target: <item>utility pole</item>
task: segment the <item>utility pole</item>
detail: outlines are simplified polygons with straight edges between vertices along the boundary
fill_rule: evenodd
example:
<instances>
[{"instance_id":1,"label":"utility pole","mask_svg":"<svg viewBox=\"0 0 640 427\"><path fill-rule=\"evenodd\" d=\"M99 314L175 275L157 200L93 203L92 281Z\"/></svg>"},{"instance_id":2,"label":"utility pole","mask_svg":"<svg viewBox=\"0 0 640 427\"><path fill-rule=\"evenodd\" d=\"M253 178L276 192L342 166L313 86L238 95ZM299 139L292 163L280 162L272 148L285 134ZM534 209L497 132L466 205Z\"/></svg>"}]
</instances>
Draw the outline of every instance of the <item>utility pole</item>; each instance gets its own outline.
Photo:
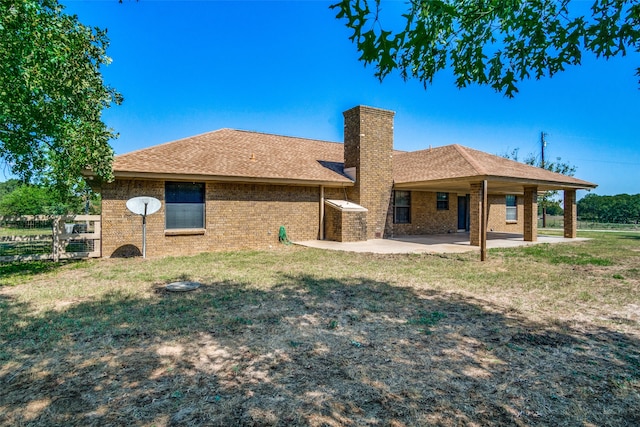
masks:
<instances>
[{"instance_id":1,"label":"utility pole","mask_svg":"<svg viewBox=\"0 0 640 427\"><path fill-rule=\"evenodd\" d=\"M546 134L545 132L541 131L540 137L541 147L541 168L545 169L545 152L546 142L545 138ZM542 196L542 228L546 228L546 194Z\"/></svg>"},{"instance_id":2,"label":"utility pole","mask_svg":"<svg viewBox=\"0 0 640 427\"><path fill-rule=\"evenodd\" d=\"M541 144L541 168L545 169L545 152L546 142L545 138L547 134L545 132L541 132L540 136Z\"/></svg>"}]
</instances>

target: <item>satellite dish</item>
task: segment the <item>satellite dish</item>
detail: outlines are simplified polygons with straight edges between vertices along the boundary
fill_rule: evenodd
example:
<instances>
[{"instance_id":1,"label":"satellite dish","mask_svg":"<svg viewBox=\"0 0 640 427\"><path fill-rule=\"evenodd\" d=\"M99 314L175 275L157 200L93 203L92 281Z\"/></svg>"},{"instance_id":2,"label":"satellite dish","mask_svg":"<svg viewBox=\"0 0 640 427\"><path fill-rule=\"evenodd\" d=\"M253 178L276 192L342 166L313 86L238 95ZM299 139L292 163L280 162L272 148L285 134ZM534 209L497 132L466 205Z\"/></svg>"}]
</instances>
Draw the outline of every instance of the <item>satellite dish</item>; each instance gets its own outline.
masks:
<instances>
[{"instance_id":1,"label":"satellite dish","mask_svg":"<svg viewBox=\"0 0 640 427\"><path fill-rule=\"evenodd\" d=\"M140 197L136 197L129 199L126 203L127 208L134 214L146 216L157 212L161 207L161 202L157 199L152 197L146 196L142 196Z\"/></svg>"},{"instance_id":2,"label":"satellite dish","mask_svg":"<svg viewBox=\"0 0 640 427\"><path fill-rule=\"evenodd\" d=\"M146 258L146 216L157 212L161 207L161 202L155 198L147 196L143 196L139 197L130 198L126 203L127 208L133 213L142 216L142 232L143 242L142 249L143 258Z\"/></svg>"}]
</instances>

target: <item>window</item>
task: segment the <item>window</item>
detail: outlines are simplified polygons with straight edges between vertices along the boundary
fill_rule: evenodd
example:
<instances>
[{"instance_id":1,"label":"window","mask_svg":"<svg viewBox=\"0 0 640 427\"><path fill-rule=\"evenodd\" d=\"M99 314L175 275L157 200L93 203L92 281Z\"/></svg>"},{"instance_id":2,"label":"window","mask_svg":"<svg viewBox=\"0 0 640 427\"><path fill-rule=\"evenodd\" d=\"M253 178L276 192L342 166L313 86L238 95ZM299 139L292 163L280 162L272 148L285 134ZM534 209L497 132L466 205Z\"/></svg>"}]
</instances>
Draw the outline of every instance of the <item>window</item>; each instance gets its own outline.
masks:
<instances>
[{"instance_id":1,"label":"window","mask_svg":"<svg viewBox=\"0 0 640 427\"><path fill-rule=\"evenodd\" d=\"M411 221L410 215L411 205L411 193L408 191L394 191L394 223L400 224L405 223L410 223Z\"/></svg>"},{"instance_id":2,"label":"window","mask_svg":"<svg viewBox=\"0 0 640 427\"><path fill-rule=\"evenodd\" d=\"M204 229L204 213L205 205L204 201L205 187L205 183L172 182L166 182L165 187L166 229Z\"/></svg>"},{"instance_id":3,"label":"window","mask_svg":"<svg viewBox=\"0 0 640 427\"><path fill-rule=\"evenodd\" d=\"M449 210L449 193L442 192L438 192L437 195L437 210Z\"/></svg>"},{"instance_id":4,"label":"window","mask_svg":"<svg viewBox=\"0 0 640 427\"><path fill-rule=\"evenodd\" d=\"M514 195L506 195L506 220L509 221L517 221L517 197Z\"/></svg>"}]
</instances>

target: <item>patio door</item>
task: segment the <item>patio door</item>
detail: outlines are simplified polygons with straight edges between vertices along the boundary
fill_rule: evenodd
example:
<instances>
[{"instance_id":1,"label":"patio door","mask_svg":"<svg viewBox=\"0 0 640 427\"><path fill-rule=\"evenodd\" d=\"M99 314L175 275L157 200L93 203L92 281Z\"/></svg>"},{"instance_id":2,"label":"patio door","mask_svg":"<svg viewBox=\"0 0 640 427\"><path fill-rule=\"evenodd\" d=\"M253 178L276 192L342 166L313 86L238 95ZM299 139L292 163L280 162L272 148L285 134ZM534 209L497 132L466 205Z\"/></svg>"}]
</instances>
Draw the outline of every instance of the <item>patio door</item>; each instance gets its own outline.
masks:
<instances>
[{"instance_id":1,"label":"patio door","mask_svg":"<svg viewBox=\"0 0 640 427\"><path fill-rule=\"evenodd\" d=\"M469 231L470 218L469 201L469 194L464 196L458 196L458 230L462 230Z\"/></svg>"}]
</instances>

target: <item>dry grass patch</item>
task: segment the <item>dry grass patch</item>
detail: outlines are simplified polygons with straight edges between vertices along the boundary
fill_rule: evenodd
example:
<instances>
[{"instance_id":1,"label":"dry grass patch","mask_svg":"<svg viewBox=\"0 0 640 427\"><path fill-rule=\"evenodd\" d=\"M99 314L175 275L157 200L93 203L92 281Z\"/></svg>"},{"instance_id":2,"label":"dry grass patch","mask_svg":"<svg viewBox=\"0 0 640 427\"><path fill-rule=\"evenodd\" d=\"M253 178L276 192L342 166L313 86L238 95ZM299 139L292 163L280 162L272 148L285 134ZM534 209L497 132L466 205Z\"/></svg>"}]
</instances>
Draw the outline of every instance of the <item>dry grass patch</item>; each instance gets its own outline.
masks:
<instances>
[{"instance_id":1,"label":"dry grass patch","mask_svg":"<svg viewBox=\"0 0 640 427\"><path fill-rule=\"evenodd\" d=\"M626 235L598 235L588 243L490 251L490 262L479 263L476 255L382 255L338 253L290 247L267 252L235 252L156 260L100 260L68 264L23 275L15 270L1 275L0 425L237 425L258 426L589 425L640 425L640 278L638 273L640 238ZM174 280L198 280L204 285L191 293L168 293L163 285Z\"/></svg>"}]
</instances>

